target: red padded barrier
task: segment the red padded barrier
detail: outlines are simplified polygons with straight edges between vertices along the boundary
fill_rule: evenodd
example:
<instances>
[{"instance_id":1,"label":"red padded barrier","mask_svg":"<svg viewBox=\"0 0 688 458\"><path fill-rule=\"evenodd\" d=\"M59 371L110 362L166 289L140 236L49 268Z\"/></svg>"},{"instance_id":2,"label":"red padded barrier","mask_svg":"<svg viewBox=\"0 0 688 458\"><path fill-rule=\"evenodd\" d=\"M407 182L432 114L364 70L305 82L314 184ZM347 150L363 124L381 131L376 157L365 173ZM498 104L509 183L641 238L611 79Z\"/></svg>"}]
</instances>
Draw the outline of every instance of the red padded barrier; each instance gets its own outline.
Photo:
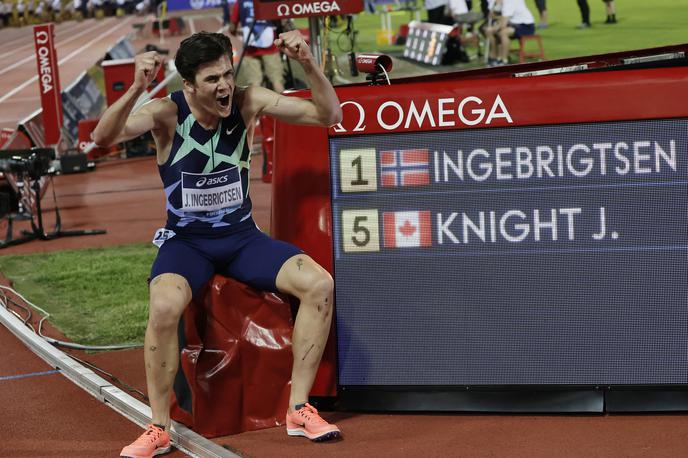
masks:
<instances>
[{"instance_id":1,"label":"red padded barrier","mask_svg":"<svg viewBox=\"0 0 688 458\"><path fill-rule=\"evenodd\" d=\"M280 296L258 291L232 279L216 275L209 285L187 309L183 317L186 344L180 350L180 367L190 388L191 412L184 410L184 391L180 391L177 379L172 402L171 417L207 437L215 437L283 425L289 397L292 360L291 340L293 325L290 303Z\"/></svg>"},{"instance_id":2,"label":"red padded barrier","mask_svg":"<svg viewBox=\"0 0 688 458\"><path fill-rule=\"evenodd\" d=\"M263 161L262 181L265 183L271 183L272 179L272 170L274 143L275 119L269 116L265 115L260 117L260 126L262 133L261 147L264 156Z\"/></svg>"}]
</instances>

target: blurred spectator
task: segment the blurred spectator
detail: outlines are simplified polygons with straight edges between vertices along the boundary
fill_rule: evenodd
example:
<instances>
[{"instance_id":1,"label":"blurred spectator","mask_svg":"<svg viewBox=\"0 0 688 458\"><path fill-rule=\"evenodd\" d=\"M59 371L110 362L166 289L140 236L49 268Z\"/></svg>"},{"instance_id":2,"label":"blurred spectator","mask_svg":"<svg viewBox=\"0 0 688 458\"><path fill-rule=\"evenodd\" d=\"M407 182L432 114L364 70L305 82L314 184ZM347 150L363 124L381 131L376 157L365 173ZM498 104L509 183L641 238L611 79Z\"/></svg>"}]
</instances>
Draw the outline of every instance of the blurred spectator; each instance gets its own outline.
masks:
<instances>
[{"instance_id":1,"label":"blurred spectator","mask_svg":"<svg viewBox=\"0 0 688 458\"><path fill-rule=\"evenodd\" d=\"M139 2L135 5L135 10L138 15L143 15L151 11L153 6L151 0L143 0Z\"/></svg>"},{"instance_id":2,"label":"blurred spectator","mask_svg":"<svg viewBox=\"0 0 688 458\"><path fill-rule=\"evenodd\" d=\"M284 69L279 51L274 44L275 34L274 26L267 21L255 20L253 0L237 0L234 4L232 9L229 27L230 33L237 34L241 29L244 47L244 53L237 79L237 85L244 86L261 86L265 77L269 81L274 91L280 93L284 91Z\"/></svg>"},{"instance_id":3,"label":"blurred spectator","mask_svg":"<svg viewBox=\"0 0 688 458\"><path fill-rule=\"evenodd\" d=\"M62 1L60 0L52 0L51 7L52 13L54 20L58 22L62 20Z\"/></svg>"},{"instance_id":4,"label":"blurred spectator","mask_svg":"<svg viewBox=\"0 0 688 458\"><path fill-rule=\"evenodd\" d=\"M510 41L512 38L516 39L521 37L535 34L535 30L534 17L527 7L524 0L496 0L494 10L501 11L495 24L486 28L485 31L487 36L490 41L490 49L488 65L503 65L508 63L508 58L510 47Z\"/></svg>"},{"instance_id":5,"label":"blurred spectator","mask_svg":"<svg viewBox=\"0 0 688 458\"><path fill-rule=\"evenodd\" d=\"M470 11L471 7L467 1L463 0L449 0L449 6L450 14L453 19L453 22L461 25L463 31L469 30L472 31L475 24L481 21L484 17L482 13Z\"/></svg>"},{"instance_id":6,"label":"blurred spectator","mask_svg":"<svg viewBox=\"0 0 688 458\"><path fill-rule=\"evenodd\" d=\"M427 22L435 24L454 26L456 21L453 16L454 12L458 14L464 14L468 12L465 0L425 0L425 6L428 16ZM441 59L441 65L451 65L457 62L468 62L470 59L462 47L459 35L459 29L457 28L447 37L446 50Z\"/></svg>"},{"instance_id":7,"label":"blurred spectator","mask_svg":"<svg viewBox=\"0 0 688 458\"><path fill-rule=\"evenodd\" d=\"M141 1L144 5L149 4L151 0L0 0L0 26L16 25L20 26L51 21L58 22L67 19L79 20L86 17L93 17L96 12L98 17L121 15L136 13L136 2Z\"/></svg>"},{"instance_id":8,"label":"blurred spectator","mask_svg":"<svg viewBox=\"0 0 688 458\"><path fill-rule=\"evenodd\" d=\"M45 9L45 5L43 1L39 0L35 6L34 9L34 14L39 20L43 20L46 13Z\"/></svg>"},{"instance_id":9,"label":"blurred spectator","mask_svg":"<svg viewBox=\"0 0 688 458\"><path fill-rule=\"evenodd\" d=\"M73 0L72 6L73 10L72 14L78 19L82 19L88 17L88 9L87 0Z\"/></svg>"},{"instance_id":10,"label":"blurred spectator","mask_svg":"<svg viewBox=\"0 0 688 458\"><path fill-rule=\"evenodd\" d=\"M606 7L607 18L605 22L605 24L613 24L617 23L615 12L615 7L614 0L604 0Z\"/></svg>"},{"instance_id":11,"label":"blurred spectator","mask_svg":"<svg viewBox=\"0 0 688 458\"><path fill-rule=\"evenodd\" d=\"M449 0L424 0L424 6L427 12L427 22L431 23L447 25L453 24L453 19L448 14Z\"/></svg>"},{"instance_id":12,"label":"blurred spectator","mask_svg":"<svg viewBox=\"0 0 688 458\"><path fill-rule=\"evenodd\" d=\"M480 3L481 11L486 19L488 17L494 3L494 0L491 1L487 0L481 0Z\"/></svg>"},{"instance_id":13,"label":"blurred spectator","mask_svg":"<svg viewBox=\"0 0 688 458\"><path fill-rule=\"evenodd\" d=\"M465 0L448 0L448 7L450 12L450 16L455 19L457 16L461 16L467 14L469 10L468 6Z\"/></svg>"},{"instance_id":14,"label":"blurred spectator","mask_svg":"<svg viewBox=\"0 0 688 458\"><path fill-rule=\"evenodd\" d=\"M539 13L539 17L538 28L543 29L548 28L548 14L546 6L546 0L535 0L536 7Z\"/></svg>"},{"instance_id":15,"label":"blurred spectator","mask_svg":"<svg viewBox=\"0 0 688 458\"><path fill-rule=\"evenodd\" d=\"M590 18L590 11L589 6L587 0L578 0L578 4L581 14L582 20L581 24L576 27L579 29L586 29L591 27Z\"/></svg>"},{"instance_id":16,"label":"blurred spectator","mask_svg":"<svg viewBox=\"0 0 688 458\"><path fill-rule=\"evenodd\" d=\"M0 16L2 23L2 27L7 27L9 24L9 19L10 21L12 7L11 4L0 1Z\"/></svg>"},{"instance_id":17,"label":"blurred spectator","mask_svg":"<svg viewBox=\"0 0 688 458\"><path fill-rule=\"evenodd\" d=\"M19 25L25 25L26 23L26 6L23 1L24 0L17 0L16 6L17 16L18 14Z\"/></svg>"},{"instance_id":18,"label":"blurred spectator","mask_svg":"<svg viewBox=\"0 0 688 458\"><path fill-rule=\"evenodd\" d=\"M221 0L221 6L223 17L223 26L229 26L230 20L230 9L228 0Z\"/></svg>"},{"instance_id":19,"label":"blurred spectator","mask_svg":"<svg viewBox=\"0 0 688 458\"><path fill-rule=\"evenodd\" d=\"M103 8L104 0L89 0L89 17L103 18L106 15Z\"/></svg>"}]
</instances>

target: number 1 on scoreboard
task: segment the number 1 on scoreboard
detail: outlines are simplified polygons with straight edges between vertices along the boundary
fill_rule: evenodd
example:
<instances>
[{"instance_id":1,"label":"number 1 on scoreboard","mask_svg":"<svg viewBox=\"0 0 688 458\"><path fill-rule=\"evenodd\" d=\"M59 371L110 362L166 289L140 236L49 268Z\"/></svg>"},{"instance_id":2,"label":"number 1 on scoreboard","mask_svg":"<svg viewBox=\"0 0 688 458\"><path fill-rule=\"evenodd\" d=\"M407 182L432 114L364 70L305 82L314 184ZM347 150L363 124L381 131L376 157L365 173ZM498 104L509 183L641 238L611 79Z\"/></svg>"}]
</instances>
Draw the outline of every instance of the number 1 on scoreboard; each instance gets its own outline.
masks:
<instances>
[{"instance_id":1,"label":"number 1 on scoreboard","mask_svg":"<svg viewBox=\"0 0 688 458\"><path fill-rule=\"evenodd\" d=\"M377 191L377 183L376 154L375 148L360 149L341 150L339 158L340 180L342 192L346 193L353 192Z\"/></svg>"}]
</instances>

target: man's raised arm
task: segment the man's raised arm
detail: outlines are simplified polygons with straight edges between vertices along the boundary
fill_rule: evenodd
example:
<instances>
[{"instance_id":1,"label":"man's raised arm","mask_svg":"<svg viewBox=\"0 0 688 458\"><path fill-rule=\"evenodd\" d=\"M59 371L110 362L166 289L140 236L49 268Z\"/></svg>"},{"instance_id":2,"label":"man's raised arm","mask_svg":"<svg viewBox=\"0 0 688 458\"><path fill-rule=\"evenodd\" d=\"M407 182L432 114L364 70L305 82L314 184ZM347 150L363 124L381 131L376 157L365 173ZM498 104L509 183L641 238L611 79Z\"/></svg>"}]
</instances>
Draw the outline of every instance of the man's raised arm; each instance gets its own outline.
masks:
<instances>
[{"instance_id":1,"label":"man's raised arm","mask_svg":"<svg viewBox=\"0 0 688 458\"><path fill-rule=\"evenodd\" d=\"M93 141L100 146L105 147L140 136L156 127L153 111L145 106L135 114L130 116L131 112L140 96L154 79L162 63L162 58L153 51L137 55L135 59L135 79L131 87L114 103L103 114L93 133Z\"/></svg>"},{"instance_id":2,"label":"man's raised arm","mask_svg":"<svg viewBox=\"0 0 688 458\"><path fill-rule=\"evenodd\" d=\"M262 105L257 110L259 114L267 114L286 122L300 124L329 126L339 123L342 118L342 112L339 100L333 87L317 64L308 46L298 30L280 33L275 43L285 55L300 62L306 74L312 94L312 101L296 97L285 97L257 87L250 89L255 90Z\"/></svg>"}]
</instances>

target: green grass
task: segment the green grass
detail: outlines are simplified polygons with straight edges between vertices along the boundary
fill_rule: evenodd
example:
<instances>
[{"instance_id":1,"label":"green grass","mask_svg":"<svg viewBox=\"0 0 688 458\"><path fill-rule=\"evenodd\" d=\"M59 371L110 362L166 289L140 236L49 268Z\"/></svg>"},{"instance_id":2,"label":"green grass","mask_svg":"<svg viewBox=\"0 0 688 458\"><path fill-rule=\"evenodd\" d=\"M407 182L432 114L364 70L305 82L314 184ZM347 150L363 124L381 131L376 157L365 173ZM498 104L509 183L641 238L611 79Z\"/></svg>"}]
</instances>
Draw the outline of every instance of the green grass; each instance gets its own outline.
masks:
<instances>
[{"instance_id":1,"label":"green grass","mask_svg":"<svg viewBox=\"0 0 688 458\"><path fill-rule=\"evenodd\" d=\"M25 255L0 256L0 270L14 282L14 287L29 300L51 314L50 322L61 330L72 341L84 344L99 345L142 342L147 318L147 277L157 249L151 244L137 244L101 249L89 249Z\"/></svg>"},{"instance_id":2,"label":"green grass","mask_svg":"<svg viewBox=\"0 0 688 458\"><path fill-rule=\"evenodd\" d=\"M48 254L0 257L0 271L13 280L17 289L32 301L52 314L51 322L75 342L99 345L142 342L147 315L147 294L146 280L156 249L148 243L128 246L93 250L70 251ZM590 0L593 29L584 30L574 28L581 21L575 0L549 0L550 28L538 32L543 36L547 56L551 59L643 48L688 42L688 0L625 0L617 2L619 24L609 26L602 24L605 18L603 1ZM356 17L357 51L380 51L398 54L403 50L402 46L377 45L376 33L380 28L380 16L363 13ZM339 24L330 36L336 54L342 55L349 50L345 37L339 38L338 33L344 26ZM417 65L397 59L393 75L398 77L418 73ZM413 19L407 11L391 12L392 29L396 32L401 24ZM307 27L307 20L297 20L297 27ZM345 74L346 61L340 57L340 67ZM532 12L536 11L532 0L526 0ZM431 67L424 66L423 72L433 71ZM465 64L456 66L456 70L466 68Z\"/></svg>"},{"instance_id":3,"label":"green grass","mask_svg":"<svg viewBox=\"0 0 688 458\"><path fill-rule=\"evenodd\" d=\"M618 24L605 25L606 14L603 1L597 0L590 0L592 29L579 30L575 28L581 21L577 3L572 0L547 1L550 27L539 32L543 38L548 59L553 59L661 46L684 43L688 42L688 1L664 0L643 1L639 0L616 1ZM527 6L532 6L531 11L536 11L531 0Z\"/></svg>"}]
</instances>

